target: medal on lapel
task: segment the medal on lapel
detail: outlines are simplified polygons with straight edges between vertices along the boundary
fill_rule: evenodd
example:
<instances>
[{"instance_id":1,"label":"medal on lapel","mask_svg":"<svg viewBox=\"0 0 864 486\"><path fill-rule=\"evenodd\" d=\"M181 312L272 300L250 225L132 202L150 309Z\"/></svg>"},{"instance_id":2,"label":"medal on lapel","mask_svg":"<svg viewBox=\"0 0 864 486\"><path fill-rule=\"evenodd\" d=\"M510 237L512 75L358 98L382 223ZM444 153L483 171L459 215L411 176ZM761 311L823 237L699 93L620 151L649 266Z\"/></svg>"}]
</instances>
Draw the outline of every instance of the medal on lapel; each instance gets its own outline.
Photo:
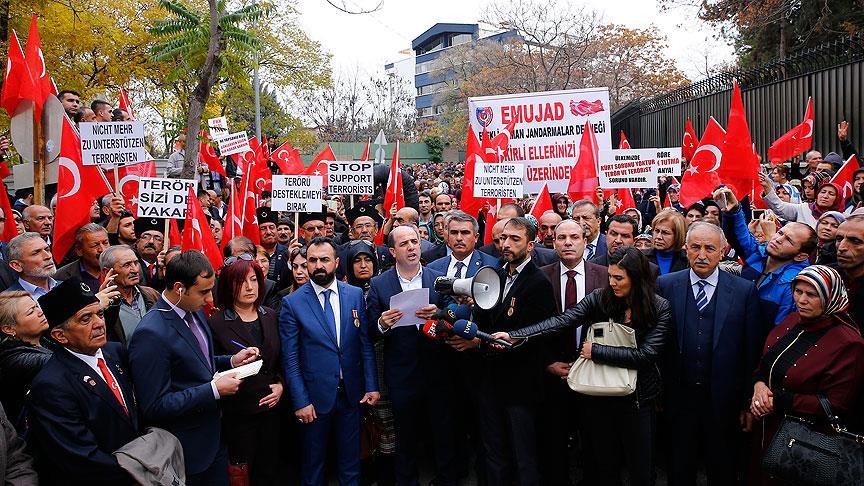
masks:
<instances>
[{"instance_id":1,"label":"medal on lapel","mask_svg":"<svg viewBox=\"0 0 864 486\"><path fill-rule=\"evenodd\" d=\"M507 312L508 317L512 317L514 313L514 309L516 301L515 297L512 297L511 300L510 306Z\"/></svg>"},{"instance_id":2,"label":"medal on lapel","mask_svg":"<svg viewBox=\"0 0 864 486\"><path fill-rule=\"evenodd\" d=\"M354 320L354 326L359 329L360 323L358 315L358 311L355 309L353 309L352 312Z\"/></svg>"},{"instance_id":3,"label":"medal on lapel","mask_svg":"<svg viewBox=\"0 0 864 486\"><path fill-rule=\"evenodd\" d=\"M88 375L84 375L82 382L83 381L91 386L96 386L96 382Z\"/></svg>"}]
</instances>

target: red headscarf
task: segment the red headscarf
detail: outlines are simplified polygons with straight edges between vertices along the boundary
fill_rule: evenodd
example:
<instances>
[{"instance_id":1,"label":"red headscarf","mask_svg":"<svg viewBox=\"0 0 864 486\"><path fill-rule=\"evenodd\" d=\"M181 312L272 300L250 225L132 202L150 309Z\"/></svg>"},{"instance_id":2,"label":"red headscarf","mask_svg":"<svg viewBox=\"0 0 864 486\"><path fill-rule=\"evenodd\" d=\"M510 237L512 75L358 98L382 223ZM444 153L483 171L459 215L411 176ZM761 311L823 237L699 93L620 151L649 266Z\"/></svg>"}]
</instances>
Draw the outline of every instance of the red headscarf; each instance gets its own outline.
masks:
<instances>
[{"instance_id":1,"label":"red headscarf","mask_svg":"<svg viewBox=\"0 0 864 486\"><path fill-rule=\"evenodd\" d=\"M816 198L810 205L811 212L813 213L814 217L818 219L824 212L831 211L843 212L845 208L845 202L842 196L843 192L839 185L835 183L826 180L826 181L821 184L815 192ZM818 194L825 186L831 186L835 191L836 195L833 206L825 208L821 208L816 205L816 200L818 200Z\"/></svg>"}]
</instances>

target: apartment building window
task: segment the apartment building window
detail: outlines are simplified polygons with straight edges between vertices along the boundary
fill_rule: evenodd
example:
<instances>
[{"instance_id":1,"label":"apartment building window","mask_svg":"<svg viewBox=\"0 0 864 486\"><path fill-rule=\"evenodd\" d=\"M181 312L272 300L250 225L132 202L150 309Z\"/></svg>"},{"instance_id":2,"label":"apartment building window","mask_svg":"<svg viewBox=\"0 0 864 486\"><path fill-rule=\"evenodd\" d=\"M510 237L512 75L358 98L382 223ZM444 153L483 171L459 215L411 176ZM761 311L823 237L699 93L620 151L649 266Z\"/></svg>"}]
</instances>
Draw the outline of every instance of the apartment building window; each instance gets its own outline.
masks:
<instances>
[{"instance_id":1,"label":"apartment building window","mask_svg":"<svg viewBox=\"0 0 864 486\"><path fill-rule=\"evenodd\" d=\"M456 46L462 44L471 42L473 40L473 36L470 34L457 34L452 37L450 46Z\"/></svg>"},{"instance_id":2,"label":"apartment building window","mask_svg":"<svg viewBox=\"0 0 864 486\"><path fill-rule=\"evenodd\" d=\"M415 69L415 74L418 75L426 73L430 71L431 71L433 61L425 61L427 62L423 62L416 64Z\"/></svg>"},{"instance_id":3,"label":"apartment building window","mask_svg":"<svg viewBox=\"0 0 864 486\"><path fill-rule=\"evenodd\" d=\"M417 87L417 96L421 96L438 92L447 88L447 84L443 82L434 83L429 85L421 86Z\"/></svg>"},{"instance_id":4,"label":"apartment building window","mask_svg":"<svg viewBox=\"0 0 864 486\"><path fill-rule=\"evenodd\" d=\"M419 111L419 117L425 117L432 116L433 112L433 111L432 107L424 107L426 108L421 108Z\"/></svg>"}]
</instances>

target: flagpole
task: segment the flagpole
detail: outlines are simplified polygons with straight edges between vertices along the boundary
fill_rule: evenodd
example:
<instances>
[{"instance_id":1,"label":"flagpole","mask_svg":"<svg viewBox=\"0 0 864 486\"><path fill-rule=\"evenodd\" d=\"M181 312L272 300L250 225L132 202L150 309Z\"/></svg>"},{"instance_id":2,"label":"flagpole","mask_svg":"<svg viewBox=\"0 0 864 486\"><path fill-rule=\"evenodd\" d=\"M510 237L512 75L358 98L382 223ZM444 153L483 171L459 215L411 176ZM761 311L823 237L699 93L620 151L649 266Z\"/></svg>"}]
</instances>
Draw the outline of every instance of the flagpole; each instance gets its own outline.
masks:
<instances>
[{"instance_id":1,"label":"flagpole","mask_svg":"<svg viewBox=\"0 0 864 486\"><path fill-rule=\"evenodd\" d=\"M170 246L170 218L166 218L164 221L164 236L163 234L164 243L163 247L167 250Z\"/></svg>"},{"instance_id":2,"label":"flagpole","mask_svg":"<svg viewBox=\"0 0 864 486\"><path fill-rule=\"evenodd\" d=\"M115 194L121 197L123 196L119 180L119 173L117 164L113 164L113 172L115 187Z\"/></svg>"},{"instance_id":3,"label":"flagpole","mask_svg":"<svg viewBox=\"0 0 864 486\"><path fill-rule=\"evenodd\" d=\"M45 144L40 121L37 115L37 108L35 102L33 105L33 177L34 203L40 205L45 205L45 186L44 182L45 154L43 148Z\"/></svg>"},{"instance_id":4,"label":"flagpole","mask_svg":"<svg viewBox=\"0 0 864 486\"><path fill-rule=\"evenodd\" d=\"M243 234L243 230L245 226L246 202L247 195L250 176L251 166L254 165L254 161L253 163L247 164L246 171L244 172L245 184L243 189L242 198L241 223L240 227L241 235Z\"/></svg>"}]
</instances>

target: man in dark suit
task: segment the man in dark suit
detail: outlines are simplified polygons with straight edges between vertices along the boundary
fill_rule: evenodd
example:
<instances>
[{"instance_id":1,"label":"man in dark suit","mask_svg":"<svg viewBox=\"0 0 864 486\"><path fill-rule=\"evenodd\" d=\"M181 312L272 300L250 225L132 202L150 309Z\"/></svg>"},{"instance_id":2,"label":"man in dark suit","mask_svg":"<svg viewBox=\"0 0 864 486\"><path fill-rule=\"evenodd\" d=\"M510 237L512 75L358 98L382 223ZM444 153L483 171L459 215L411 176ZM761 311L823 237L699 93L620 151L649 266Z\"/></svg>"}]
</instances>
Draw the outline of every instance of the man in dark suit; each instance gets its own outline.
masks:
<instances>
[{"instance_id":1,"label":"man in dark suit","mask_svg":"<svg viewBox=\"0 0 864 486\"><path fill-rule=\"evenodd\" d=\"M55 287L59 283L52 277L57 273L50 247L38 233L32 232L26 232L11 239L8 247L9 253L9 267L17 275L15 281L5 290L12 291L26 291L36 300Z\"/></svg>"},{"instance_id":2,"label":"man in dark suit","mask_svg":"<svg viewBox=\"0 0 864 486\"><path fill-rule=\"evenodd\" d=\"M669 485L695 485L701 450L710 484L737 484L736 473L737 446L736 433L746 417L747 399L752 394L751 375L760 355L764 337L758 295L754 283L717 269L727 243L722 230L711 223L695 222L689 228L685 247L691 268L662 276L658 281L658 293L670 301L673 313L674 334L665 364L664 380L666 417L669 421L668 431L675 431L669 442Z\"/></svg>"},{"instance_id":3,"label":"man in dark suit","mask_svg":"<svg viewBox=\"0 0 864 486\"><path fill-rule=\"evenodd\" d=\"M236 394L241 382L230 373L213 374L254 361L259 354L258 348L245 348L233 356L214 356L211 332L201 308L206 303L212 303L212 291L215 275L207 258L198 251L190 250L173 257L166 267L165 280L166 288L154 308L143 317L132 336L129 346L130 365L145 424L164 428L176 436L183 447L188 485L227 485L227 451L221 438L220 412L218 402L221 397Z\"/></svg>"},{"instance_id":4,"label":"man in dark suit","mask_svg":"<svg viewBox=\"0 0 864 486\"><path fill-rule=\"evenodd\" d=\"M76 229L74 251L79 258L59 268L54 276L59 281L67 280L74 277L82 281L90 287L97 290L100 286L101 268L99 262L99 258L102 252L110 246L108 234L105 228L95 223L88 223Z\"/></svg>"},{"instance_id":5,"label":"man in dark suit","mask_svg":"<svg viewBox=\"0 0 864 486\"><path fill-rule=\"evenodd\" d=\"M309 242L306 256L310 282L285 298L281 310L279 325L282 342L282 360L295 415L303 426L301 482L310 486L324 484L329 436L335 434L340 484L358 484L360 475L360 404L374 405L380 397L378 391L374 348L367 336L367 320L362 290L336 280L335 273L339 263L335 245L330 239L318 237Z\"/></svg>"},{"instance_id":6,"label":"man in dark suit","mask_svg":"<svg viewBox=\"0 0 864 486\"><path fill-rule=\"evenodd\" d=\"M430 262L427 267L450 277L465 278L473 277L479 269L485 266L497 266L497 260L490 255L474 250L479 237L478 231L479 227L476 219L461 211L455 210L448 213L445 225L445 232L448 240L440 257Z\"/></svg>"},{"instance_id":7,"label":"man in dark suit","mask_svg":"<svg viewBox=\"0 0 864 486\"><path fill-rule=\"evenodd\" d=\"M130 485L134 483L130 475L121 467L112 453L139 436L138 409L127 369L122 344L107 342L103 314L104 307L91 288L75 277L61 283L40 298L39 303L49 323L50 335L59 345L50 359L33 380L28 398L31 445L38 450L42 461L42 483L75 485L79 484Z\"/></svg>"},{"instance_id":8,"label":"man in dark suit","mask_svg":"<svg viewBox=\"0 0 864 486\"><path fill-rule=\"evenodd\" d=\"M542 355L535 341L507 350L500 351L487 346L481 346L482 360L478 375L482 402L481 433L486 455L488 484L508 484L515 479L520 484L540 484L536 447L535 416L542 392ZM505 331L555 315L557 311L552 284L529 257L536 237L536 227L525 218L517 217L507 221L500 236L502 257L508 263L499 270L504 299L489 311L475 308L475 317L479 328L485 332Z\"/></svg>"},{"instance_id":9,"label":"man in dark suit","mask_svg":"<svg viewBox=\"0 0 864 486\"><path fill-rule=\"evenodd\" d=\"M405 291L424 288L429 290L429 304L417 310L414 316L422 320L430 319L439 307L444 307L449 301L434 290L435 279L443 274L420 265L420 237L415 225L396 226L388 235L387 241L396 262L394 267L372 279L367 301L370 334L374 339L384 339L383 360L384 374L393 408L396 437L395 468L396 482L401 485L417 485L420 435L417 426L421 418L425 418L430 424L437 471L436 484L456 484L458 463L453 422L456 411L446 406L450 398L445 390L451 390L453 377L438 369L436 357L449 350L444 343L428 341L422 334L416 325L398 326L399 321L406 317L401 309L390 309L390 298ZM420 417L426 400L428 416Z\"/></svg>"},{"instance_id":10,"label":"man in dark suit","mask_svg":"<svg viewBox=\"0 0 864 486\"><path fill-rule=\"evenodd\" d=\"M484 253L498 259L500 264L504 263L501 252L500 236L508 219L499 219L492 228L492 242L481 247L479 250ZM531 258L538 267L547 265L558 262L557 254L551 249L535 246L530 251Z\"/></svg>"},{"instance_id":11,"label":"man in dark suit","mask_svg":"<svg viewBox=\"0 0 864 486\"><path fill-rule=\"evenodd\" d=\"M601 233L601 210L593 202L586 200L580 200L574 202L572 210L572 219L587 227L589 234L586 238L586 246L584 260L589 261L598 256L607 254L608 249L605 235Z\"/></svg>"},{"instance_id":12,"label":"man in dark suit","mask_svg":"<svg viewBox=\"0 0 864 486\"><path fill-rule=\"evenodd\" d=\"M538 426L542 435L540 461L545 484L569 484L569 472L567 443L569 437L576 429L576 419L578 403L577 396L565 382L571 367L579 355L580 329L572 326L562 333L543 340L543 362L546 371L544 375L545 395ZM588 262L584 260L585 245L589 232L586 227L573 220L564 220L555 226L553 242L561 262L545 266L540 269L552 283L557 311L562 312L575 305L586 295L596 289L608 287L608 273L605 267ZM583 464L591 464L584 454L581 458ZM583 448L583 453L590 453L590 446Z\"/></svg>"},{"instance_id":13,"label":"man in dark suit","mask_svg":"<svg viewBox=\"0 0 864 486\"><path fill-rule=\"evenodd\" d=\"M609 221L606 238L607 246L607 252L601 255L597 255L589 262L603 266L608 266L608 258L615 250L625 246L633 246L637 235L638 223L633 217L625 214L615 214ZM660 276L660 267L649 261L649 265L655 276Z\"/></svg>"},{"instance_id":14,"label":"man in dark suit","mask_svg":"<svg viewBox=\"0 0 864 486\"><path fill-rule=\"evenodd\" d=\"M277 231L278 213L267 207L261 207L256 210L256 216L258 220L261 246L265 249L269 262L269 268L264 270L266 277L276 283L276 291L282 290L291 283L289 256L289 247L277 242ZM308 220L308 213L300 216L300 225L305 224ZM323 225L323 216L321 216L321 224Z\"/></svg>"},{"instance_id":15,"label":"man in dark suit","mask_svg":"<svg viewBox=\"0 0 864 486\"><path fill-rule=\"evenodd\" d=\"M164 228L165 230L164 219L152 218L137 218L134 222L135 233L137 237L137 241L135 245L135 250L139 258L139 264L141 268L141 284L160 290L164 287L164 283L159 275L158 254L163 250L165 241ZM180 242L170 242L176 244L180 244Z\"/></svg>"}]
</instances>

